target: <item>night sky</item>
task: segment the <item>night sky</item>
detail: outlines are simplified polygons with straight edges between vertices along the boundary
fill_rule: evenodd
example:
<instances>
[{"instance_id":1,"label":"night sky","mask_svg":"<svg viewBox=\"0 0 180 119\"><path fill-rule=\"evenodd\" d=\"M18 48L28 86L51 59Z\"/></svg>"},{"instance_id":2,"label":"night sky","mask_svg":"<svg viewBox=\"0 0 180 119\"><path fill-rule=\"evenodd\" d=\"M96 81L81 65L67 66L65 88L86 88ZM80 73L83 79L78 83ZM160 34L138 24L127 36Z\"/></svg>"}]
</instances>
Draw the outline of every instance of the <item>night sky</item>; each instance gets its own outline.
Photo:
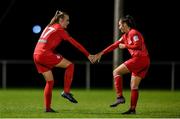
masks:
<instances>
[{"instance_id":1,"label":"night sky","mask_svg":"<svg viewBox=\"0 0 180 119\"><path fill-rule=\"evenodd\" d=\"M85 46L90 53L94 54L100 51L113 42L113 4L114 4L113 0L93 0L89 1L79 0L59 0L49 1L31 0L27 1L7 0L6 3L1 3L1 20L0 27L1 33L0 54L0 59L26 59L28 60L32 59L32 54L37 40L40 34L32 34L32 25L39 24L43 28L47 25L57 9L67 12L70 16L70 24L67 30L72 37L73 37L84 46ZM180 18L179 18L177 2L176 4L174 1L168 2L164 1L162 2L158 2L155 0L148 1L140 0L136 1L128 0L124 0L124 14L129 14L133 16L137 24L137 28L144 36L147 47L152 60L155 61L179 61L180 59L179 55L177 54L178 46L178 30ZM87 60L78 50L74 48L71 44L64 42L61 46L57 48L57 51L61 53L67 57L74 60ZM112 53L105 57L105 60L112 60Z\"/></svg>"}]
</instances>

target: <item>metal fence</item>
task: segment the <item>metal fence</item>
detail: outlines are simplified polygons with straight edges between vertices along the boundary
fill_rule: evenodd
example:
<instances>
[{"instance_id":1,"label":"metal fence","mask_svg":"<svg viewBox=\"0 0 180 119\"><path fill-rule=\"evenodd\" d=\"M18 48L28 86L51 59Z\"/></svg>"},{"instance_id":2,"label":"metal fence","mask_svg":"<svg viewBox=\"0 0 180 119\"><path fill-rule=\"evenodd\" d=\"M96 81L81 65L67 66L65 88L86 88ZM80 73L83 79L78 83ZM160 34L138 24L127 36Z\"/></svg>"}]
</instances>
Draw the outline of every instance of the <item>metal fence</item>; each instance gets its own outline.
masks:
<instances>
[{"instance_id":1,"label":"metal fence","mask_svg":"<svg viewBox=\"0 0 180 119\"><path fill-rule=\"evenodd\" d=\"M29 60L0 60L0 62L2 66L2 89L6 89L7 87L7 68L8 66L6 65L17 64L21 64L25 65L29 64L33 64L33 61ZM172 62L153 62L150 64L155 65L159 65L157 66L164 65L170 65L171 67L171 85L170 83L171 87L171 91L174 91L175 89L175 69L176 65L180 64L180 62L170 61ZM85 73L86 82L85 86L88 91L91 87L90 88L91 79L90 81L91 77L90 78L91 74L91 71L90 62L75 61L77 62L75 62L78 66L78 64L82 64L85 65L86 75ZM103 62L100 64L112 64L112 62Z\"/></svg>"}]
</instances>

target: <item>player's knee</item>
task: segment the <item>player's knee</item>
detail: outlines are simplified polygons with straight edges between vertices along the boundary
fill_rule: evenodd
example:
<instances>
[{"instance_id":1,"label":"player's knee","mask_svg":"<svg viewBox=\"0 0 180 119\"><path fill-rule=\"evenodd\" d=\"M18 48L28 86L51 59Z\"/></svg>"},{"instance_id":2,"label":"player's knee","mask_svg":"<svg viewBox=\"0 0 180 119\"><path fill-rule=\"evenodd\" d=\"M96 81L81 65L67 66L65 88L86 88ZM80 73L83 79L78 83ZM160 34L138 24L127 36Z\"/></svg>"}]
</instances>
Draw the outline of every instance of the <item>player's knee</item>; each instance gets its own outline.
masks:
<instances>
[{"instance_id":1,"label":"player's knee","mask_svg":"<svg viewBox=\"0 0 180 119\"><path fill-rule=\"evenodd\" d=\"M131 90L135 90L138 89L138 85L132 84L131 85L130 84Z\"/></svg>"},{"instance_id":2,"label":"player's knee","mask_svg":"<svg viewBox=\"0 0 180 119\"><path fill-rule=\"evenodd\" d=\"M114 70L113 73L113 77L114 77L119 74Z\"/></svg>"},{"instance_id":3,"label":"player's knee","mask_svg":"<svg viewBox=\"0 0 180 119\"><path fill-rule=\"evenodd\" d=\"M117 76L117 75L121 76L122 75L121 72L120 72L116 70L114 70L113 73L113 77Z\"/></svg>"},{"instance_id":4,"label":"player's knee","mask_svg":"<svg viewBox=\"0 0 180 119\"><path fill-rule=\"evenodd\" d=\"M71 63L66 67L69 68L69 67L74 69L74 65L75 64Z\"/></svg>"}]
</instances>

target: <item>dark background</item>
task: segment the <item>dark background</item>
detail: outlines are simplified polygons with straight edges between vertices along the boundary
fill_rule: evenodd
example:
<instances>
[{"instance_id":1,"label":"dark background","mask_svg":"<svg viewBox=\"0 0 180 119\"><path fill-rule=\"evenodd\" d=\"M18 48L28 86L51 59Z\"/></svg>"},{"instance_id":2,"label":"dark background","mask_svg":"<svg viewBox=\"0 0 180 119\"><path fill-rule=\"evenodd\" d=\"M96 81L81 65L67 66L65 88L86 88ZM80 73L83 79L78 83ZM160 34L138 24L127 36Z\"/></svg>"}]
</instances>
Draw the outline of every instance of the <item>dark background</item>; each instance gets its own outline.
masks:
<instances>
[{"instance_id":1,"label":"dark background","mask_svg":"<svg viewBox=\"0 0 180 119\"><path fill-rule=\"evenodd\" d=\"M95 54L102 50L113 42L113 34L114 2L113 0L48 0L45 1L41 0L31 0L27 1L13 0L7 0L5 1L1 1L0 8L0 30L1 34L0 39L0 60L32 60L33 51L40 34L32 34L32 27L38 23L43 28L47 25L57 9L67 12L70 16L70 24L67 30L72 37L73 37L87 49L90 53ZM144 36L147 48L148 48L152 63L147 76L144 80L141 85L142 88L152 88L170 89L171 77L171 64L160 65L154 64L154 62L167 62L169 63L173 61L177 62L180 60L179 53L179 35L178 37L180 16L178 12L180 9L176 0L169 1L145 0L124 0L123 7L123 13L132 15L136 22L137 28ZM7 87L43 87L44 84L43 77L38 74L34 65L35 64L7 64ZM102 62L99 64L91 65L91 88L112 88L112 64L103 64L104 61L108 61L112 63L113 53L110 53L102 57ZM88 61L86 57L73 46L67 42L63 42L56 50L72 62L79 61L83 62ZM85 65L76 64L73 86L76 87L85 87ZM63 79L64 69L53 69L54 71L56 82L56 86L63 86ZM179 89L180 87L178 78L179 66L180 65L176 64L175 81L175 88ZM124 83L125 87L129 88L129 81L130 75L126 75ZM125 49L123 57L125 60L129 58L129 53Z\"/></svg>"}]
</instances>

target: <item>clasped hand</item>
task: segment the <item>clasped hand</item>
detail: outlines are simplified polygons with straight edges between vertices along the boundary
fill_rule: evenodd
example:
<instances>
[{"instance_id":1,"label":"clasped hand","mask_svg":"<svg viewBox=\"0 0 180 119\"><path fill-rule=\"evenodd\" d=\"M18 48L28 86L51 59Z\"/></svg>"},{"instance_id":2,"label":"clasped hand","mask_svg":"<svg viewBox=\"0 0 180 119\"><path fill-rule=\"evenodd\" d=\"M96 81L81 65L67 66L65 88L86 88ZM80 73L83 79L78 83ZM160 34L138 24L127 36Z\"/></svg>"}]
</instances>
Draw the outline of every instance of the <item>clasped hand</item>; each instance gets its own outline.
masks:
<instances>
[{"instance_id":1,"label":"clasped hand","mask_svg":"<svg viewBox=\"0 0 180 119\"><path fill-rule=\"evenodd\" d=\"M88 58L92 64L96 63L96 62L100 63L99 62L101 58L102 54L101 52L99 53L98 53L94 55L89 55Z\"/></svg>"}]
</instances>

